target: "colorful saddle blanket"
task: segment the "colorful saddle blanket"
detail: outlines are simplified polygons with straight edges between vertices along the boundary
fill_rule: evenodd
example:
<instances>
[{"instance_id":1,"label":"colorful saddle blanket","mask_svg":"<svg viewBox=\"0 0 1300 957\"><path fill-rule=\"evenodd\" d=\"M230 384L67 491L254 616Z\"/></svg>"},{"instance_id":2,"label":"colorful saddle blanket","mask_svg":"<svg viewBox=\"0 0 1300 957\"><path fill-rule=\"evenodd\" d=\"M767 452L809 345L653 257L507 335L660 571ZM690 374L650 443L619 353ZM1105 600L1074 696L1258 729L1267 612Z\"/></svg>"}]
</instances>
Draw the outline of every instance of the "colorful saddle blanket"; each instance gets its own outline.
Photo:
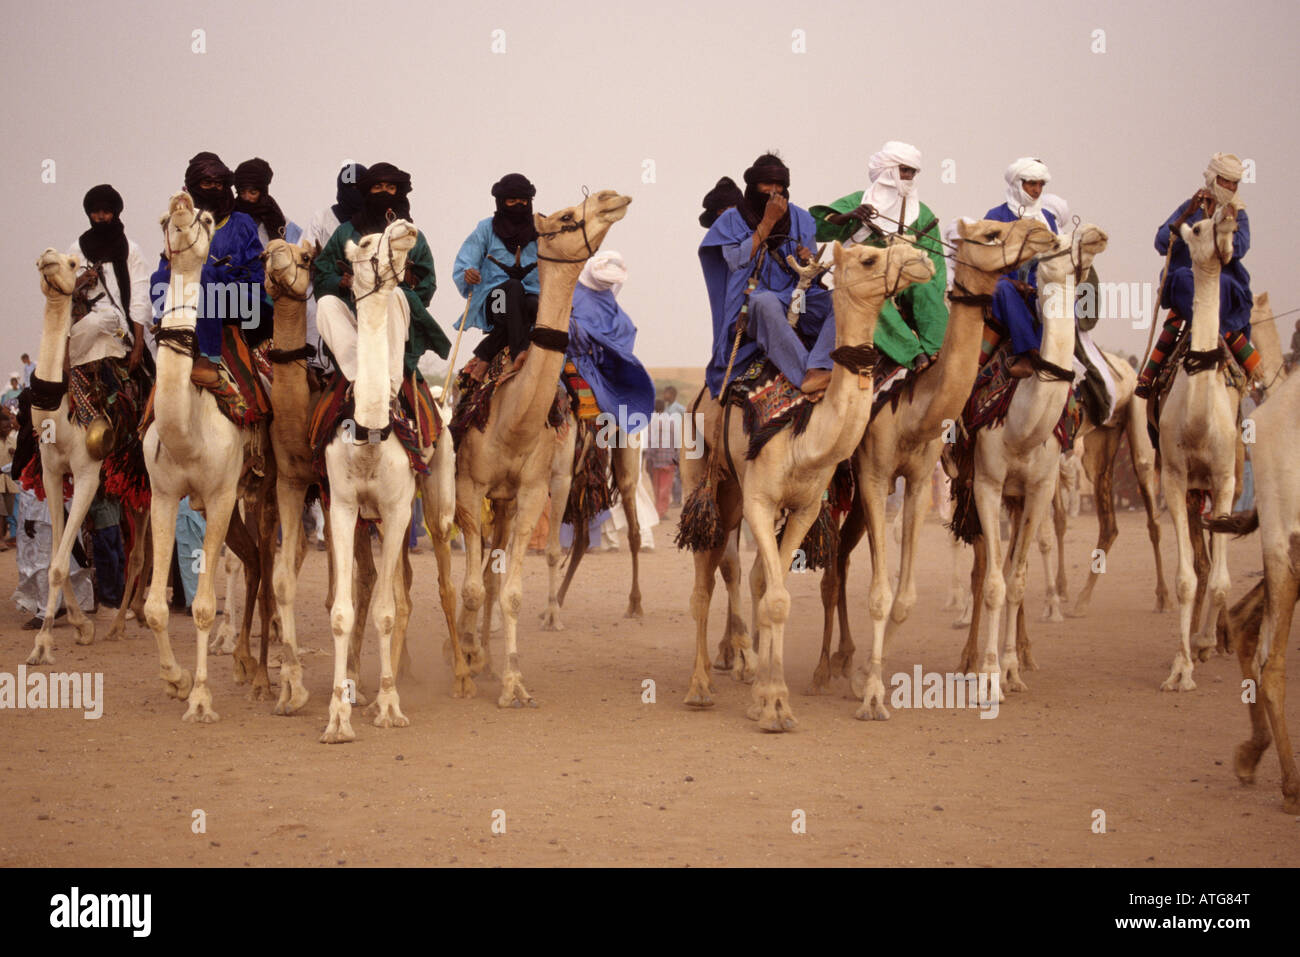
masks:
<instances>
[{"instance_id":1,"label":"colorful saddle blanket","mask_svg":"<svg viewBox=\"0 0 1300 957\"><path fill-rule=\"evenodd\" d=\"M426 475L430 472L422 453L435 444L441 432L442 425L427 385L418 373L407 376L391 406L392 434L397 437L407 454L411 467L417 474ZM339 429L354 413L353 385L340 373L336 373L331 378L324 393L313 408L309 425L309 441L313 451L313 467L322 481L322 489L327 479L325 451Z\"/></svg>"},{"instance_id":2,"label":"colorful saddle blanket","mask_svg":"<svg viewBox=\"0 0 1300 957\"><path fill-rule=\"evenodd\" d=\"M561 380L570 397L574 413L581 423L595 420L600 412L593 390L587 381L582 378L572 360L566 360Z\"/></svg>"},{"instance_id":3,"label":"colorful saddle blanket","mask_svg":"<svg viewBox=\"0 0 1300 957\"><path fill-rule=\"evenodd\" d=\"M258 372L253 353L240 335L236 326L228 325L222 329L223 343L219 382L211 387L204 387L213 395L222 414L240 428L246 428L266 418L271 409L269 394ZM142 438L154 418L155 387L151 392L139 428L139 434Z\"/></svg>"},{"instance_id":4,"label":"colorful saddle blanket","mask_svg":"<svg viewBox=\"0 0 1300 957\"><path fill-rule=\"evenodd\" d=\"M455 387L458 398L449 425L457 451L465 434L472 428L483 432L490 415L492 398L499 384L507 377L506 373L513 363L508 348L503 350L494 357L482 382L475 380L463 368L456 378ZM561 382L557 387L556 398L548 414L547 427L561 429L565 426L570 406L570 396Z\"/></svg>"},{"instance_id":5,"label":"colorful saddle blanket","mask_svg":"<svg viewBox=\"0 0 1300 957\"><path fill-rule=\"evenodd\" d=\"M780 372L768 358L761 357L756 359L728 385L726 402L741 407L745 432L750 437L745 459L753 461L771 438L788 426L793 426L795 436L800 435L807 427L814 404Z\"/></svg>"}]
</instances>

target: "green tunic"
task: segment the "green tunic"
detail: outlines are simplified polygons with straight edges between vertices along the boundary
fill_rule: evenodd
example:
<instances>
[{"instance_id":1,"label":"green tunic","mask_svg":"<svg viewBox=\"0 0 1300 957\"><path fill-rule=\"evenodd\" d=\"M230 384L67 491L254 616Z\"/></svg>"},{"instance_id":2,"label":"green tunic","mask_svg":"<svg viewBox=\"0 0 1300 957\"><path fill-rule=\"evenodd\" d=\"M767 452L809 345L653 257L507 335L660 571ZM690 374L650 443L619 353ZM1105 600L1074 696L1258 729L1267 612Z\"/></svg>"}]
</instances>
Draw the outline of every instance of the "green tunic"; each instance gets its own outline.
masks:
<instances>
[{"instance_id":1,"label":"green tunic","mask_svg":"<svg viewBox=\"0 0 1300 957\"><path fill-rule=\"evenodd\" d=\"M415 245L407 255L406 263L416 279L414 286L403 282L399 287L409 303L411 324L408 334L403 366L408 375L417 370L418 361L425 352L431 350L446 359L450 348L450 341L427 309L436 288L433 258L424 234L420 231ZM347 241L357 242L361 238L351 222L345 222L337 228L315 261L313 268L314 295L316 299L331 295L342 299L355 314L355 301L351 289L340 286L344 271L339 264L347 259L345 252Z\"/></svg>"},{"instance_id":2,"label":"green tunic","mask_svg":"<svg viewBox=\"0 0 1300 957\"><path fill-rule=\"evenodd\" d=\"M893 360L910 369L922 354L930 355L938 352L946 332L948 313L945 303L946 275L945 259L938 238L938 220L923 202L915 224L906 228L906 233L918 235L918 245L927 251L935 267L935 275L929 282L909 287L882 305L874 336L875 345ZM861 205L864 191L859 191L843 197L828 205L811 206L810 211L818 223L816 238L818 242L848 241L860 227L856 221L836 226L826 221L828 214L849 212ZM885 240L874 236L866 243L882 247Z\"/></svg>"}]
</instances>

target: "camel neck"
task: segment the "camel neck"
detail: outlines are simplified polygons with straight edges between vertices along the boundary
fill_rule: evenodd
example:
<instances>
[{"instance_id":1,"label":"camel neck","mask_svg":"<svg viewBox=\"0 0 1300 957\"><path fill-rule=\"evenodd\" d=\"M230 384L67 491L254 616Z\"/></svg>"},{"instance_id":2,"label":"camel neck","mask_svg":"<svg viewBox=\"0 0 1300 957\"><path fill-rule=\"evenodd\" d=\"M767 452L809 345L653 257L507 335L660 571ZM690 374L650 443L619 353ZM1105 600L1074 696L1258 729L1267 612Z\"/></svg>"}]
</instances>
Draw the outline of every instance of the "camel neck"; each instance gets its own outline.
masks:
<instances>
[{"instance_id":1,"label":"camel neck","mask_svg":"<svg viewBox=\"0 0 1300 957\"><path fill-rule=\"evenodd\" d=\"M832 368L830 381L825 396L813 409L813 417L833 416L837 425L825 454L818 458L823 464L834 464L848 457L860 441L869 419L873 390L861 388L858 374L835 361ZM854 298L847 289L838 286L832 292L836 327L836 348L871 346L874 340L874 331L884 297L879 295Z\"/></svg>"},{"instance_id":2,"label":"camel neck","mask_svg":"<svg viewBox=\"0 0 1300 957\"><path fill-rule=\"evenodd\" d=\"M524 367L511 383L506 383L508 390L502 399L508 403L502 411L502 420L509 442L534 438L544 429L547 415L555 398L555 393L564 362L564 352L540 347L535 344L530 348ZM540 260L538 267L540 291L536 326L564 333L568 331L574 290L583 264Z\"/></svg>"},{"instance_id":3,"label":"camel neck","mask_svg":"<svg viewBox=\"0 0 1300 957\"><path fill-rule=\"evenodd\" d=\"M156 359L157 375L154 409L159 438L173 456L185 457L196 452L205 440L202 430L194 428L191 419L196 406L195 387L189 382L194 360L190 354L160 343ZM173 269L168 285L161 324L162 328L194 331L201 292L198 268L189 273Z\"/></svg>"},{"instance_id":4,"label":"camel neck","mask_svg":"<svg viewBox=\"0 0 1300 957\"><path fill-rule=\"evenodd\" d=\"M1193 263L1193 278L1194 284L1190 349L1198 351L1208 351L1215 348L1219 337L1220 323L1220 280L1221 266L1217 256L1212 256L1207 260Z\"/></svg>"},{"instance_id":5,"label":"camel neck","mask_svg":"<svg viewBox=\"0 0 1300 957\"><path fill-rule=\"evenodd\" d=\"M977 304L954 301L951 306L944 338L938 357L930 370L918 379L906 408L913 423L907 428L917 442L925 442L939 435L946 420L956 419L968 399L977 372L984 327L984 308ZM991 295L996 286L996 279L959 263L956 270L955 282L975 295Z\"/></svg>"},{"instance_id":6,"label":"camel neck","mask_svg":"<svg viewBox=\"0 0 1300 957\"><path fill-rule=\"evenodd\" d=\"M42 380L59 383L63 378L63 370L71 324L71 296L60 294L46 299L42 337L36 366L35 375Z\"/></svg>"},{"instance_id":7,"label":"camel neck","mask_svg":"<svg viewBox=\"0 0 1300 957\"><path fill-rule=\"evenodd\" d=\"M381 285L373 294L361 296L357 304L357 373L354 389L355 405L354 416L358 429L382 429L389 424L390 384L388 372L389 364L387 326L388 304L396 285L390 280Z\"/></svg>"}]
</instances>

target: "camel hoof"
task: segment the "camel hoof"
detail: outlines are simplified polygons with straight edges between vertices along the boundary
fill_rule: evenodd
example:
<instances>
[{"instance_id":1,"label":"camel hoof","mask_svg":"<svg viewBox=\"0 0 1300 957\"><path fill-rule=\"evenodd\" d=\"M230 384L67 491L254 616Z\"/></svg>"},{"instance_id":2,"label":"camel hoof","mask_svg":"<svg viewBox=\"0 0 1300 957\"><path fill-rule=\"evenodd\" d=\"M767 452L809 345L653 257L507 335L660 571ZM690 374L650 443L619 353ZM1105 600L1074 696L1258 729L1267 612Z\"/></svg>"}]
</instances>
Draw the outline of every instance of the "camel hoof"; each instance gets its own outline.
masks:
<instances>
[{"instance_id":1,"label":"camel hoof","mask_svg":"<svg viewBox=\"0 0 1300 957\"><path fill-rule=\"evenodd\" d=\"M269 684L264 685L255 683L246 696L246 700L253 702L260 702L269 700L274 696Z\"/></svg>"},{"instance_id":2,"label":"camel hoof","mask_svg":"<svg viewBox=\"0 0 1300 957\"><path fill-rule=\"evenodd\" d=\"M853 661L854 656L852 652L846 653L838 651L831 656L830 663L830 677L851 677Z\"/></svg>"},{"instance_id":3,"label":"camel hoof","mask_svg":"<svg viewBox=\"0 0 1300 957\"><path fill-rule=\"evenodd\" d=\"M467 674L466 676L455 678L453 684L452 696L456 698L472 698L476 696L477 692L476 686L473 680Z\"/></svg>"},{"instance_id":4,"label":"camel hoof","mask_svg":"<svg viewBox=\"0 0 1300 957\"><path fill-rule=\"evenodd\" d=\"M1184 675L1178 678L1171 676L1164 681L1161 686L1161 691L1173 691L1186 692L1196 690L1196 685L1190 676Z\"/></svg>"},{"instance_id":5,"label":"camel hoof","mask_svg":"<svg viewBox=\"0 0 1300 957\"><path fill-rule=\"evenodd\" d=\"M355 740L355 734L350 727L345 729L331 730L326 730L319 739L320 743L329 744L347 743Z\"/></svg>"},{"instance_id":6,"label":"camel hoof","mask_svg":"<svg viewBox=\"0 0 1300 957\"><path fill-rule=\"evenodd\" d=\"M250 656L235 654L232 660L234 675L234 679L237 684L243 684L251 681L258 665L258 661Z\"/></svg>"},{"instance_id":7,"label":"camel hoof","mask_svg":"<svg viewBox=\"0 0 1300 957\"><path fill-rule=\"evenodd\" d=\"M798 723L794 716L779 709L775 709L770 715L764 715L759 718L759 729L768 733L782 733L792 731L796 728Z\"/></svg>"},{"instance_id":8,"label":"camel hoof","mask_svg":"<svg viewBox=\"0 0 1300 957\"><path fill-rule=\"evenodd\" d=\"M1248 740L1237 746L1234 755L1234 769L1239 782L1244 785L1254 785L1257 766L1264 749L1256 747L1252 741Z\"/></svg>"},{"instance_id":9,"label":"camel hoof","mask_svg":"<svg viewBox=\"0 0 1300 957\"><path fill-rule=\"evenodd\" d=\"M548 607L538 616L541 623L542 630L547 631L564 631L564 626L560 618L560 611L558 606Z\"/></svg>"},{"instance_id":10,"label":"camel hoof","mask_svg":"<svg viewBox=\"0 0 1300 957\"><path fill-rule=\"evenodd\" d=\"M642 608L639 602L633 604L629 604L629 606L625 613L625 618L634 619L641 619L644 615Z\"/></svg>"},{"instance_id":11,"label":"camel hoof","mask_svg":"<svg viewBox=\"0 0 1300 957\"><path fill-rule=\"evenodd\" d=\"M1216 655L1216 649L1213 645L1194 649L1195 660L1202 663L1210 660Z\"/></svg>"},{"instance_id":12,"label":"camel hoof","mask_svg":"<svg viewBox=\"0 0 1300 957\"><path fill-rule=\"evenodd\" d=\"M165 690L168 696L179 699L189 699L193 685L192 674L187 670L182 669L180 679L172 680L163 675L161 677L164 683Z\"/></svg>"},{"instance_id":13,"label":"camel hoof","mask_svg":"<svg viewBox=\"0 0 1300 957\"><path fill-rule=\"evenodd\" d=\"M710 694L707 690L693 689L688 694L684 701L685 705L691 708L700 709L710 708L714 706L714 702Z\"/></svg>"},{"instance_id":14,"label":"camel hoof","mask_svg":"<svg viewBox=\"0 0 1300 957\"><path fill-rule=\"evenodd\" d=\"M812 683L805 693L806 696L816 696L829 695L833 693L829 680L825 675L819 674L815 674Z\"/></svg>"},{"instance_id":15,"label":"camel hoof","mask_svg":"<svg viewBox=\"0 0 1300 957\"><path fill-rule=\"evenodd\" d=\"M81 624L76 626L77 633L76 644L84 646L92 644L94 640L95 632L95 625L92 619L87 618Z\"/></svg>"},{"instance_id":16,"label":"camel hoof","mask_svg":"<svg viewBox=\"0 0 1300 957\"><path fill-rule=\"evenodd\" d=\"M855 711L855 717L859 720L865 721L874 720L889 720L890 714L881 702L873 700L870 704L864 703Z\"/></svg>"},{"instance_id":17,"label":"camel hoof","mask_svg":"<svg viewBox=\"0 0 1300 957\"><path fill-rule=\"evenodd\" d=\"M1283 809L1285 813L1295 815L1300 815L1300 794L1286 794L1284 791L1284 800Z\"/></svg>"},{"instance_id":18,"label":"camel hoof","mask_svg":"<svg viewBox=\"0 0 1300 957\"><path fill-rule=\"evenodd\" d=\"M509 673L503 680L501 695L498 700L498 708L510 707L519 708L525 706L535 708L539 706L527 691L518 673Z\"/></svg>"},{"instance_id":19,"label":"camel hoof","mask_svg":"<svg viewBox=\"0 0 1300 957\"><path fill-rule=\"evenodd\" d=\"M210 691L204 686L195 685L188 698L189 706L182 718L184 722L199 723L214 723L219 720L219 716L212 708Z\"/></svg>"},{"instance_id":20,"label":"camel hoof","mask_svg":"<svg viewBox=\"0 0 1300 957\"><path fill-rule=\"evenodd\" d=\"M26 665L54 664L53 645L52 637L47 635L44 639L38 637L34 648L26 660Z\"/></svg>"},{"instance_id":21,"label":"camel hoof","mask_svg":"<svg viewBox=\"0 0 1300 957\"><path fill-rule=\"evenodd\" d=\"M400 711L399 698L394 688L386 691L380 691L376 697L376 706L377 714L373 721L374 726L381 728L406 727L410 725L410 719Z\"/></svg>"},{"instance_id":22,"label":"camel hoof","mask_svg":"<svg viewBox=\"0 0 1300 957\"><path fill-rule=\"evenodd\" d=\"M1018 675L1008 673L1004 673L1001 683L1002 687L1011 692L1024 692L1029 690L1027 686Z\"/></svg>"}]
</instances>

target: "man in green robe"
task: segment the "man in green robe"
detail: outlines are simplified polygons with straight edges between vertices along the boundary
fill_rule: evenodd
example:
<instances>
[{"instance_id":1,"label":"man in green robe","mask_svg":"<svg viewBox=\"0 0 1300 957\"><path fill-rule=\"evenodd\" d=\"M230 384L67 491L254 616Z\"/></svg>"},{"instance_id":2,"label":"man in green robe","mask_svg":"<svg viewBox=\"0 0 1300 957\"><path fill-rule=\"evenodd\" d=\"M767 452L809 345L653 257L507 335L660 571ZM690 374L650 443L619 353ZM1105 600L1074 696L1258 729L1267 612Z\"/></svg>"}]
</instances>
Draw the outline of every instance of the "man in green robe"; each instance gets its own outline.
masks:
<instances>
[{"instance_id":1,"label":"man in green robe","mask_svg":"<svg viewBox=\"0 0 1300 957\"><path fill-rule=\"evenodd\" d=\"M364 236L384 231L390 218L411 220L407 196L411 190L410 175L385 162L369 167L357 182L365 205L348 221L341 223L315 261L313 269L313 289L317 302L317 323L321 336L334 358L336 364L349 381L356 381L356 307L352 289L352 270L345 250L348 242L358 243ZM420 356L430 349L445 359L451 343L427 309L436 288L433 259L426 237L421 231L414 246L407 255L405 274L398 288L403 296L394 296L389 303L390 379L395 394L405 376L417 375Z\"/></svg>"},{"instance_id":2,"label":"man in green robe","mask_svg":"<svg viewBox=\"0 0 1300 957\"><path fill-rule=\"evenodd\" d=\"M932 363L945 337L948 315L945 303L946 271L937 218L918 196L914 179L920 168L921 153L911 145L891 140L868 161L869 187L841 198L828 205L812 206L809 211L817 221L817 242L839 241L847 245L862 243L884 247L889 234L902 232L927 251L936 269L931 281L911 286L883 303L873 339L877 348L903 367L919 372Z\"/></svg>"}]
</instances>

